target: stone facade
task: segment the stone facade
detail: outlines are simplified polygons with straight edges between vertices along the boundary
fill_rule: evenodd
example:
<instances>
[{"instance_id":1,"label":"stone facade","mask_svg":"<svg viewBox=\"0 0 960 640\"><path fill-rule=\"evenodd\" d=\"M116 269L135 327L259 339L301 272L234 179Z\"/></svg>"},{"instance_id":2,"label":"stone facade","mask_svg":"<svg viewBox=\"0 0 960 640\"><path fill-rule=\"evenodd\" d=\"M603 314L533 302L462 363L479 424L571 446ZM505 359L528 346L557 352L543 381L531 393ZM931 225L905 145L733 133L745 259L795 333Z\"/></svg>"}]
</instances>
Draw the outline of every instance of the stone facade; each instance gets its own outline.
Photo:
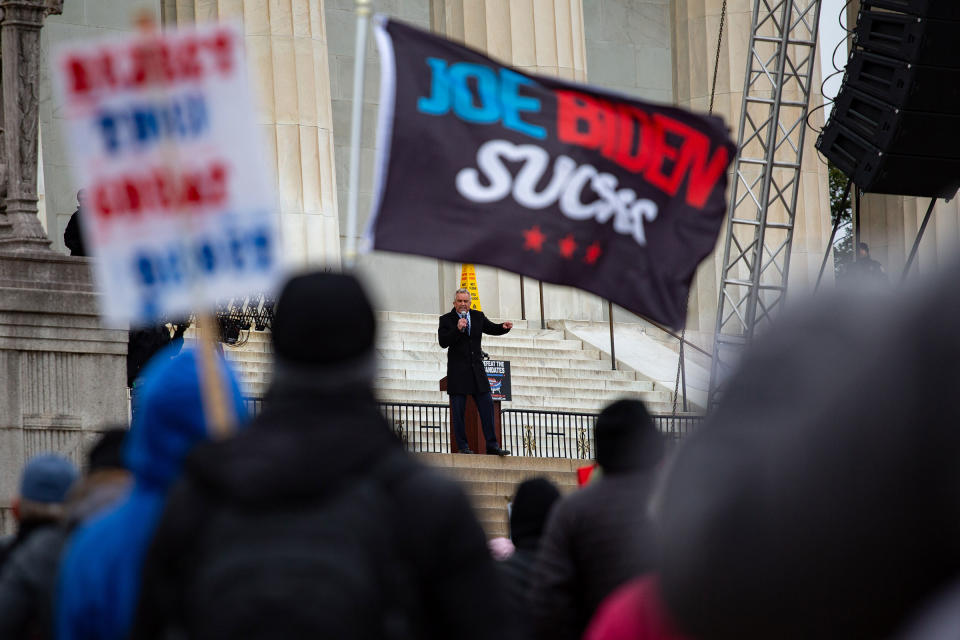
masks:
<instances>
[{"instance_id":1,"label":"stone facade","mask_svg":"<svg viewBox=\"0 0 960 640\"><path fill-rule=\"evenodd\" d=\"M20 470L28 458L44 451L56 451L80 460L88 443L105 424L127 424L125 378L126 331L102 327L87 259L66 257L53 251L38 217L38 125L41 95L41 71L44 64L40 35L45 16L59 12L62 3L48 0L0 0L0 37L3 89L3 198L0 213L0 373L0 523L0 533L12 529L10 502L18 492Z\"/></svg>"},{"instance_id":2,"label":"stone facade","mask_svg":"<svg viewBox=\"0 0 960 640\"><path fill-rule=\"evenodd\" d=\"M285 256L293 264L340 264L340 253L329 64L328 57L329 46L323 0L265 0L254 2L239 0L162 0L163 23L180 25L211 20L233 20L242 22L254 91L259 100L259 123L269 165L275 166Z\"/></svg>"},{"instance_id":3,"label":"stone facade","mask_svg":"<svg viewBox=\"0 0 960 640\"><path fill-rule=\"evenodd\" d=\"M708 111L723 0L674 0L671 5L674 39L674 81L676 102L681 106L703 112ZM808 291L816 280L819 264L831 230L827 171L814 146L816 134L808 130L805 139L789 276L789 297ZM723 117L731 128L731 137L736 141L752 20L753 0L728 0L725 31L720 49L714 113ZM687 324L688 335L703 348L711 349L719 292L719 275L723 258L724 229L721 233L716 250L701 266L696 275L690 297ZM815 66L810 105L811 112L821 104L819 64ZM823 123L823 111L819 110L810 116L810 124L819 130ZM774 221L783 212L772 211ZM784 99L792 97L785 92Z\"/></svg>"},{"instance_id":4,"label":"stone facade","mask_svg":"<svg viewBox=\"0 0 960 640\"><path fill-rule=\"evenodd\" d=\"M10 530L9 504L18 491L20 471L27 459L41 452L56 451L69 456L79 465L87 446L105 426L127 425L128 411L126 369L127 331L104 328L100 323L98 306L87 259L63 256L49 252L0 253L0 380L4 381L0 399L0 532Z\"/></svg>"},{"instance_id":5,"label":"stone facade","mask_svg":"<svg viewBox=\"0 0 960 640\"><path fill-rule=\"evenodd\" d=\"M115 36L130 32L133 27L133 17L141 10L151 11L159 21L160 0L65 0L62 14L48 17L41 32L41 44L39 100L40 138L42 146L40 171L43 206L41 212L42 222L52 246L59 251L65 251L62 236L71 214L77 207L77 187L66 149L65 128L60 107L54 103L50 78L50 51L62 43L78 40Z\"/></svg>"}]
</instances>

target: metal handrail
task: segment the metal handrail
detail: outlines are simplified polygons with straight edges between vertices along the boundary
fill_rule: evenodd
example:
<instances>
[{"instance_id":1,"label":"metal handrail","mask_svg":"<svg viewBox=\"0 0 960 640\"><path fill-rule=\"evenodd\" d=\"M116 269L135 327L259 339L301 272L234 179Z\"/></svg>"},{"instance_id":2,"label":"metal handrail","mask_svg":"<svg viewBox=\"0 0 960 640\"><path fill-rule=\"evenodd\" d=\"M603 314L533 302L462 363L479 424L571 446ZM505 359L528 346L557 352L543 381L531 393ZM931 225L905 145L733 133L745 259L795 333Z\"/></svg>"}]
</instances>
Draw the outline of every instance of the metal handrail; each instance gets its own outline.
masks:
<instances>
[{"instance_id":1,"label":"metal handrail","mask_svg":"<svg viewBox=\"0 0 960 640\"><path fill-rule=\"evenodd\" d=\"M595 427L599 412L569 412L552 410L507 408L501 410L501 445L511 450L514 456L527 457L545 457L592 460L595 456ZM379 402L380 409L395 434L410 452L450 453L450 418L449 405L440 403ZM651 415L658 430L672 442L677 442L700 425L704 416L691 414L668 415ZM258 413L263 407L263 398L245 398L252 414Z\"/></svg>"}]
</instances>

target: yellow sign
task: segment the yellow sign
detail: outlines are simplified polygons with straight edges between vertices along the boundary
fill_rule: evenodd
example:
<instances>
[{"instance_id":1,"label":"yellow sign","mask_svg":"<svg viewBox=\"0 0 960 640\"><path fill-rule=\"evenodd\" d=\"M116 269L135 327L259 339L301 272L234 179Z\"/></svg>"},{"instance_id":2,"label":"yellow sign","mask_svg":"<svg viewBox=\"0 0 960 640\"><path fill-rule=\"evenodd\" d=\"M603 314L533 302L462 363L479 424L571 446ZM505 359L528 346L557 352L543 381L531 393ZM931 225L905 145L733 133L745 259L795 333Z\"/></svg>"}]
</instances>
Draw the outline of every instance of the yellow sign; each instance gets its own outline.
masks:
<instances>
[{"instance_id":1,"label":"yellow sign","mask_svg":"<svg viewBox=\"0 0 960 640\"><path fill-rule=\"evenodd\" d=\"M475 265L464 263L462 266L460 282L460 288L465 288L471 293L471 309L479 311L483 311L480 301L477 283Z\"/></svg>"}]
</instances>

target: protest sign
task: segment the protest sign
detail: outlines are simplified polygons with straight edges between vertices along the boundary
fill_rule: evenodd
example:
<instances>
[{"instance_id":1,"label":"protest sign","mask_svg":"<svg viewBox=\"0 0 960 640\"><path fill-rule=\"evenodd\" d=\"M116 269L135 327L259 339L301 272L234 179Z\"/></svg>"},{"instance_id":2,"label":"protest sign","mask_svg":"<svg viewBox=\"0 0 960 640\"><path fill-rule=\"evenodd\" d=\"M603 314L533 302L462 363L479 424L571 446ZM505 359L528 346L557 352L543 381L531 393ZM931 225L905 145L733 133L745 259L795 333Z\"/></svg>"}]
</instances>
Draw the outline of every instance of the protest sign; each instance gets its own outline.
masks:
<instances>
[{"instance_id":1,"label":"protest sign","mask_svg":"<svg viewBox=\"0 0 960 640\"><path fill-rule=\"evenodd\" d=\"M724 218L727 170L736 150L721 119L632 99L619 94L543 76L530 75L502 65L473 50L382 16L375 16L376 36L382 66L375 201L366 236L371 248L431 256L452 261L493 265L549 282L571 285L594 292L632 311L678 328L684 324L689 285L699 262L713 250Z\"/></svg>"},{"instance_id":2,"label":"protest sign","mask_svg":"<svg viewBox=\"0 0 960 640\"><path fill-rule=\"evenodd\" d=\"M67 135L76 177L85 194L81 216L84 236L102 295L102 311L107 322L141 324L211 309L216 299L272 290L280 276L274 180L265 162L244 60L242 31L233 25L213 24L200 27L141 34L113 40L78 43L63 47L54 57L54 83L67 125Z\"/></svg>"}]
</instances>

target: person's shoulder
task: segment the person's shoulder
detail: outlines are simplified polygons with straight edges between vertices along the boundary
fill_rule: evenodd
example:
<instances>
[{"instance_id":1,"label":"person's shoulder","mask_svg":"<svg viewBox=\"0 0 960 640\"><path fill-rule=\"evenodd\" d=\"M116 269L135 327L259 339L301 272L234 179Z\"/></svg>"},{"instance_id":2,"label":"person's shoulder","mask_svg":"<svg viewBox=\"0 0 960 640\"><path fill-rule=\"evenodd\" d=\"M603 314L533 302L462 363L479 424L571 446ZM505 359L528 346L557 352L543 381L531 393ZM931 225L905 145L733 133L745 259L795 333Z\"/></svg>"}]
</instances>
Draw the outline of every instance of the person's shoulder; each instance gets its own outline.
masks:
<instances>
[{"instance_id":1,"label":"person's shoulder","mask_svg":"<svg viewBox=\"0 0 960 640\"><path fill-rule=\"evenodd\" d=\"M448 319L457 317L455 310L452 310L440 315L439 318L441 321L445 319Z\"/></svg>"},{"instance_id":2,"label":"person's shoulder","mask_svg":"<svg viewBox=\"0 0 960 640\"><path fill-rule=\"evenodd\" d=\"M441 512L444 505L454 504L466 500L466 495L458 483L435 469L414 459L408 452L396 452L395 456L402 456L400 464L394 462L394 466L401 469L396 480L396 496L401 501L414 501L430 506L430 510Z\"/></svg>"}]
</instances>

